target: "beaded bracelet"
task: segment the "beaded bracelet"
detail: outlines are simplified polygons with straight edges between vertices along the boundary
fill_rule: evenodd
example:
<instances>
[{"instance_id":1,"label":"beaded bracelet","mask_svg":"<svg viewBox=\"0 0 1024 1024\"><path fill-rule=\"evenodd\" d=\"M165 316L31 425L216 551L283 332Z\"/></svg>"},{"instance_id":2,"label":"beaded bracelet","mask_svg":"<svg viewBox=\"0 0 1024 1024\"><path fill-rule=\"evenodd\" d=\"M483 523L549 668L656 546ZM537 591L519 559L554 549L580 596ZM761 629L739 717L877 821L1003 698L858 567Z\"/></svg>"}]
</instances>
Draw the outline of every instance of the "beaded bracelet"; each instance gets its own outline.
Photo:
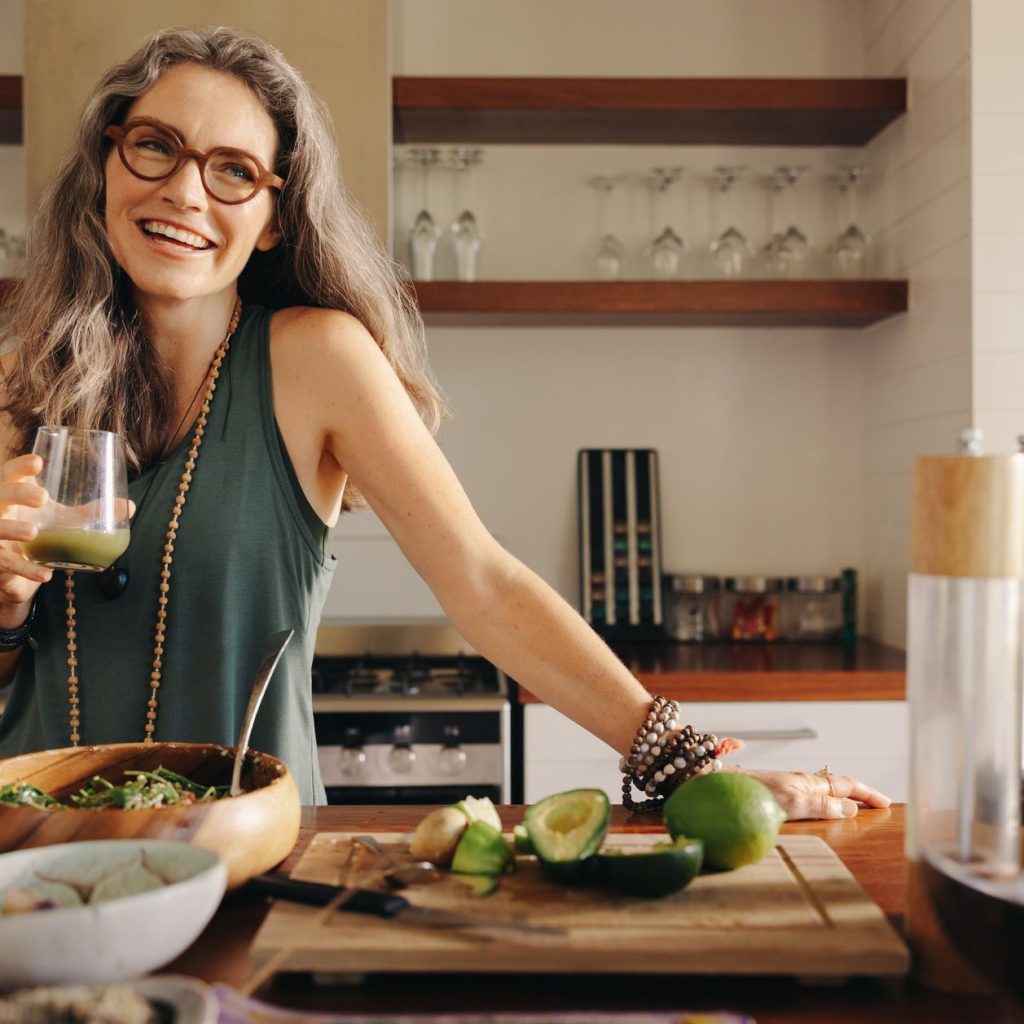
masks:
<instances>
[{"instance_id":1,"label":"beaded bracelet","mask_svg":"<svg viewBox=\"0 0 1024 1024\"><path fill-rule=\"evenodd\" d=\"M30 640L35 622L37 610L38 595L33 600L29 613L26 619L21 625L11 629L0 628L0 653L7 653L17 650Z\"/></svg>"},{"instance_id":2,"label":"beaded bracelet","mask_svg":"<svg viewBox=\"0 0 1024 1024\"><path fill-rule=\"evenodd\" d=\"M718 770L722 764L715 756L719 740L712 734L698 734L691 725L679 726L677 704L662 696L655 695L631 745L629 755L621 759L619 767L623 774L622 794L624 807L631 812L641 812L658 809L672 790L689 779L708 770ZM647 799L634 800L631 793L634 786L646 794Z\"/></svg>"}]
</instances>

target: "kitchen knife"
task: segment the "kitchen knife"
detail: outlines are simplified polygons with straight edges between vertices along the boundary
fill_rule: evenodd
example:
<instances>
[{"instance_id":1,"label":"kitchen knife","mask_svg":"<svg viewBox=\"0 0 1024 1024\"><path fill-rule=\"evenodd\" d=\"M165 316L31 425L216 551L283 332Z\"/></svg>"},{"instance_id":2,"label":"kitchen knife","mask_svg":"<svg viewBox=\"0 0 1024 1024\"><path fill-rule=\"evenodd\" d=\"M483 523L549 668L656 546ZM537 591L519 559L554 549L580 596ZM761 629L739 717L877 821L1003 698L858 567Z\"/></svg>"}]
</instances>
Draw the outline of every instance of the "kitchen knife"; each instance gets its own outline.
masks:
<instances>
[{"instance_id":1,"label":"kitchen knife","mask_svg":"<svg viewBox=\"0 0 1024 1024\"><path fill-rule=\"evenodd\" d=\"M265 874L252 877L244 887L251 891L309 905L326 906L342 895L344 900L337 905L337 910L365 914L420 927L459 930L495 931L539 938L566 937L566 929L553 926L532 924L527 922L448 911L442 909L416 906L397 894L297 880L282 874Z\"/></svg>"}]
</instances>

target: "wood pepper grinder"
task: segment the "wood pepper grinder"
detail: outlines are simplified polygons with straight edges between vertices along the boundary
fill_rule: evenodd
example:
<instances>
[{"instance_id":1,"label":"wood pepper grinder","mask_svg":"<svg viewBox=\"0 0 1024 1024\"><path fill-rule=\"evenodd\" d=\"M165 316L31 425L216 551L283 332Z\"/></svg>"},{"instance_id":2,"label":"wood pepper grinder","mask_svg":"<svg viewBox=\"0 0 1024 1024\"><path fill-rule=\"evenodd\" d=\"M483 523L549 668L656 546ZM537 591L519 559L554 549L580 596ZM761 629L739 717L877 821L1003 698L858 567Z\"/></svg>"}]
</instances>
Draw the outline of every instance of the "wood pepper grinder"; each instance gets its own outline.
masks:
<instances>
[{"instance_id":1,"label":"wood pepper grinder","mask_svg":"<svg viewBox=\"0 0 1024 1024\"><path fill-rule=\"evenodd\" d=\"M969 929L960 927L946 895L950 887L1014 880L1021 872L1021 745L1024 626L1024 454L982 455L980 431L964 431L957 455L919 457L914 464L912 505L911 570L908 589L907 678L910 719L910 798L907 811L907 936L912 949L915 977L927 986L948 991L983 992L990 988L960 952Z\"/></svg>"}]
</instances>

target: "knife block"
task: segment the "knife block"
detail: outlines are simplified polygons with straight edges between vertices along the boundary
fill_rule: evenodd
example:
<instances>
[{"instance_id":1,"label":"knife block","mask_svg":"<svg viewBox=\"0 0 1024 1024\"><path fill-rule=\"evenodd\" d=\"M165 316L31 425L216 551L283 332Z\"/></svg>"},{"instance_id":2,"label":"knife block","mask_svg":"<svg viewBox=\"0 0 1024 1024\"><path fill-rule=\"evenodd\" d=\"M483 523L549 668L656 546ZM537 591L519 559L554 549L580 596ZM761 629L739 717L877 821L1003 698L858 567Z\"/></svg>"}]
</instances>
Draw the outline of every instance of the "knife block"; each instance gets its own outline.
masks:
<instances>
[{"instance_id":1,"label":"knife block","mask_svg":"<svg viewBox=\"0 0 1024 1024\"><path fill-rule=\"evenodd\" d=\"M579 553L580 557L580 608L583 616L599 634L610 640L649 639L663 635L663 612L661 594L661 556L657 451L650 449L585 449L578 452Z\"/></svg>"}]
</instances>

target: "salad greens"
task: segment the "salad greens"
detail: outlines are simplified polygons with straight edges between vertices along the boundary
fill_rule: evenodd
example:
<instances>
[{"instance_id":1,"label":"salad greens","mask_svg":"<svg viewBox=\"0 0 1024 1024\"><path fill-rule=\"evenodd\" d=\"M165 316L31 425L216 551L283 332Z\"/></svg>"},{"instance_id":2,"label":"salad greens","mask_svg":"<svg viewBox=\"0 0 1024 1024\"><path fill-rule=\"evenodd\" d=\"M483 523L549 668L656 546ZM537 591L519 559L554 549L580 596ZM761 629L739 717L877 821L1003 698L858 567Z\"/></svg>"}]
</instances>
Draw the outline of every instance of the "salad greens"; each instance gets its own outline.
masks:
<instances>
[{"instance_id":1,"label":"salad greens","mask_svg":"<svg viewBox=\"0 0 1024 1024\"><path fill-rule=\"evenodd\" d=\"M63 804L33 785L26 783L13 783L0 787L0 804L27 806L47 810L63 810L69 806L84 809L139 809L204 802L220 799L228 795L230 786L207 786L196 782L170 769L160 766L153 771L125 770L125 782L116 784L96 775L77 792L70 795L70 804Z\"/></svg>"}]
</instances>

